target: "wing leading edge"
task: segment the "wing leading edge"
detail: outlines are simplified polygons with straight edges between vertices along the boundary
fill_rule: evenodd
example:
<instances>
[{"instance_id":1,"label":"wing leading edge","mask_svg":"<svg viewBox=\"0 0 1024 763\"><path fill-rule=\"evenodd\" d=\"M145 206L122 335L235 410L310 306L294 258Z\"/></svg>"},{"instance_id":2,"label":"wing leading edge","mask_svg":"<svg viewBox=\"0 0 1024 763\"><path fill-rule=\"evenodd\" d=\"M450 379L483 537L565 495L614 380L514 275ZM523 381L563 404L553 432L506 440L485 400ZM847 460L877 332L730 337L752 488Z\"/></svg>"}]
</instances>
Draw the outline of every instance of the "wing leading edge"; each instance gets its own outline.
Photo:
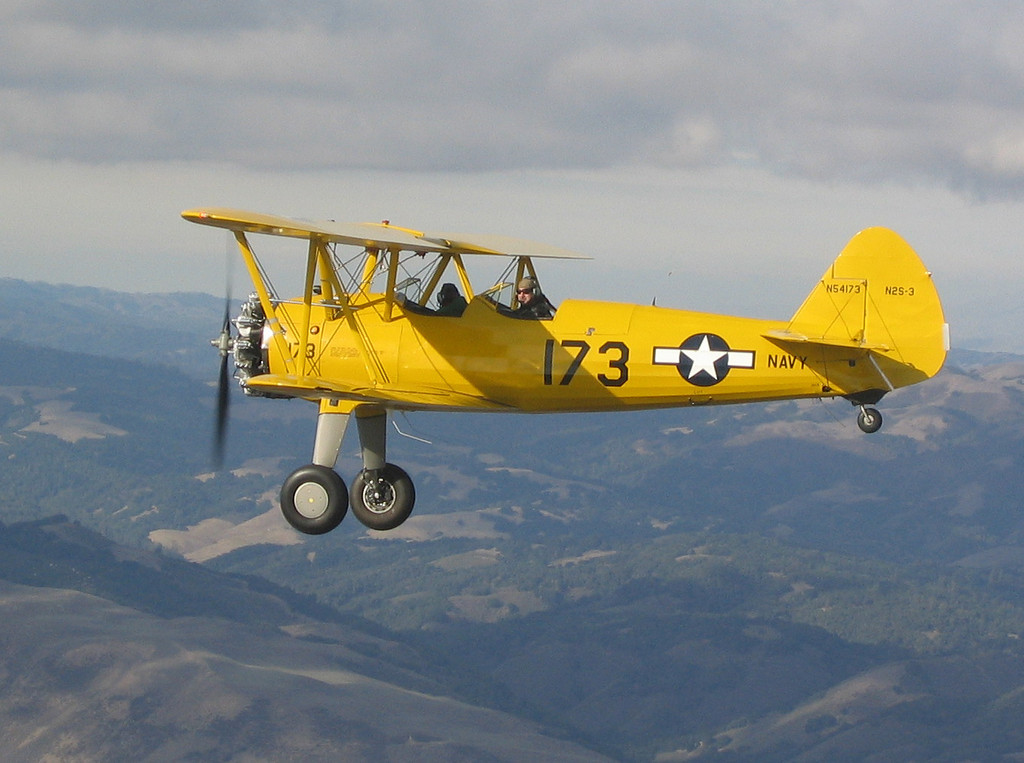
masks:
<instances>
[{"instance_id":1,"label":"wing leading edge","mask_svg":"<svg viewBox=\"0 0 1024 763\"><path fill-rule=\"evenodd\" d=\"M397 248L403 250L445 252L444 247L421 238L417 232L384 224L364 223L347 223L302 221L279 216L222 208L199 208L184 211L181 217L192 222L237 231L307 239L314 236L329 242L383 249Z\"/></svg>"},{"instance_id":2,"label":"wing leading edge","mask_svg":"<svg viewBox=\"0 0 1024 763\"><path fill-rule=\"evenodd\" d=\"M473 234L426 233L382 223L341 223L330 221L302 221L280 216L223 208L198 208L184 211L182 217L191 222L235 231L306 239L316 237L328 242L372 248L420 252L439 252L457 254L495 255L549 259L591 259L586 256L570 250L524 239L497 235Z\"/></svg>"}]
</instances>

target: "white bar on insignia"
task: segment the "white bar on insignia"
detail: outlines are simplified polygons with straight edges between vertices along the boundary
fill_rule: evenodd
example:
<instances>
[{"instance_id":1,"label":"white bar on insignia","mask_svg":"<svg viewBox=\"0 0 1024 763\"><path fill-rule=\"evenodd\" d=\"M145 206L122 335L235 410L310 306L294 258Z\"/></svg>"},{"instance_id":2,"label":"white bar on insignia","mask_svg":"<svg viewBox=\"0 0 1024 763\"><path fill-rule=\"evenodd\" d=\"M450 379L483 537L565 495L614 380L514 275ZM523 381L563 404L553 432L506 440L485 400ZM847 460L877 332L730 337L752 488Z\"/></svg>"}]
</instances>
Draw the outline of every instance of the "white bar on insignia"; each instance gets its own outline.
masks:
<instances>
[{"instance_id":1,"label":"white bar on insignia","mask_svg":"<svg viewBox=\"0 0 1024 763\"><path fill-rule=\"evenodd\" d=\"M676 365L680 362L681 352L679 348L654 348L653 364Z\"/></svg>"},{"instance_id":2,"label":"white bar on insignia","mask_svg":"<svg viewBox=\"0 0 1024 763\"><path fill-rule=\"evenodd\" d=\"M731 350L728 354L728 363L731 368L754 368L754 353L750 351L739 351Z\"/></svg>"}]
</instances>

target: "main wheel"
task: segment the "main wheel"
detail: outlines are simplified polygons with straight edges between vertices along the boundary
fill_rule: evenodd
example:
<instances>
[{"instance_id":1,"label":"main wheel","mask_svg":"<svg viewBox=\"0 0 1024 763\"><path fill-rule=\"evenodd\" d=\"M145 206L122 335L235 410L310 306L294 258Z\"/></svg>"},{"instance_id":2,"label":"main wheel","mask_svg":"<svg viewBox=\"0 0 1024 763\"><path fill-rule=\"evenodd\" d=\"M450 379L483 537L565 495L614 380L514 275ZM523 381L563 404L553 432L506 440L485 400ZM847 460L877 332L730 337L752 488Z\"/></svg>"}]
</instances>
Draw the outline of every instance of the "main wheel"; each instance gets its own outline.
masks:
<instances>
[{"instance_id":1,"label":"main wheel","mask_svg":"<svg viewBox=\"0 0 1024 763\"><path fill-rule=\"evenodd\" d=\"M415 500L415 492L412 481L406 472L399 467L389 463L375 473L367 470L361 471L352 482L350 493L352 511L358 520L370 529L379 530L389 530L398 527L411 515Z\"/></svg>"},{"instance_id":2,"label":"main wheel","mask_svg":"<svg viewBox=\"0 0 1024 763\"><path fill-rule=\"evenodd\" d=\"M348 509L348 494L344 483L338 474L328 467L312 464L297 469L285 481L281 490L281 509L286 520L298 531L308 534L322 534L334 529L344 518Z\"/></svg>"},{"instance_id":3,"label":"main wheel","mask_svg":"<svg viewBox=\"0 0 1024 763\"><path fill-rule=\"evenodd\" d=\"M866 433L873 433L879 430L882 425L882 417L880 413L877 409L869 407L863 407L858 415L857 423L860 429Z\"/></svg>"}]
</instances>

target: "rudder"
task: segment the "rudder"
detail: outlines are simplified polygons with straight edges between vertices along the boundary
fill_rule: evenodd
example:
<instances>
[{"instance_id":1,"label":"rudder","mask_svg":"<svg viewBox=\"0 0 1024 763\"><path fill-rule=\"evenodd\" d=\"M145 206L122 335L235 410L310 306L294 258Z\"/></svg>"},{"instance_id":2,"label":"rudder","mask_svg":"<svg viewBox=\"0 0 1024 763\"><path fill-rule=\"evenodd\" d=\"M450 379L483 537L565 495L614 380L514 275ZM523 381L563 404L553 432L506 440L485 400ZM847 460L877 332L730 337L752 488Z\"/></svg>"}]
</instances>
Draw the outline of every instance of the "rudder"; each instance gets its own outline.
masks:
<instances>
[{"instance_id":1,"label":"rudder","mask_svg":"<svg viewBox=\"0 0 1024 763\"><path fill-rule=\"evenodd\" d=\"M802 341L861 350L869 354L889 385L894 388L934 376L943 365L948 347L948 332L939 298L930 274L918 256L902 237L887 228L875 227L864 230L852 238L793 316L785 334Z\"/></svg>"}]
</instances>

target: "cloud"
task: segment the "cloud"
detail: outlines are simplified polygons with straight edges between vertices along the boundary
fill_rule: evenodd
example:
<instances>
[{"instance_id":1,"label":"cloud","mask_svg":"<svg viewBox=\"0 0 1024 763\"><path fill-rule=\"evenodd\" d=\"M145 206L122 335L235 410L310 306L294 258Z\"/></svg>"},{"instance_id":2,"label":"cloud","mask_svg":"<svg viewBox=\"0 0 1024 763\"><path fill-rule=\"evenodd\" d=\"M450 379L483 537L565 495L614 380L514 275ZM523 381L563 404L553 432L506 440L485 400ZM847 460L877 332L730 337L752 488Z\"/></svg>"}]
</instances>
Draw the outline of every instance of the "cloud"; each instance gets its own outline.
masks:
<instances>
[{"instance_id":1,"label":"cloud","mask_svg":"<svg viewBox=\"0 0 1024 763\"><path fill-rule=\"evenodd\" d=\"M751 4L590 2L566 6L533 2L480 3L447 1L426 5L405 0L371 4L322 1L143 4L99 0L9 4L0 16L0 150L20 155L102 163L132 160L201 160L272 169L512 170L530 168L761 166L778 173L814 179L937 183L976 194L1019 196L1024 182L1024 9L1003 2L847 2Z\"/></svg>"}]
</instances>

